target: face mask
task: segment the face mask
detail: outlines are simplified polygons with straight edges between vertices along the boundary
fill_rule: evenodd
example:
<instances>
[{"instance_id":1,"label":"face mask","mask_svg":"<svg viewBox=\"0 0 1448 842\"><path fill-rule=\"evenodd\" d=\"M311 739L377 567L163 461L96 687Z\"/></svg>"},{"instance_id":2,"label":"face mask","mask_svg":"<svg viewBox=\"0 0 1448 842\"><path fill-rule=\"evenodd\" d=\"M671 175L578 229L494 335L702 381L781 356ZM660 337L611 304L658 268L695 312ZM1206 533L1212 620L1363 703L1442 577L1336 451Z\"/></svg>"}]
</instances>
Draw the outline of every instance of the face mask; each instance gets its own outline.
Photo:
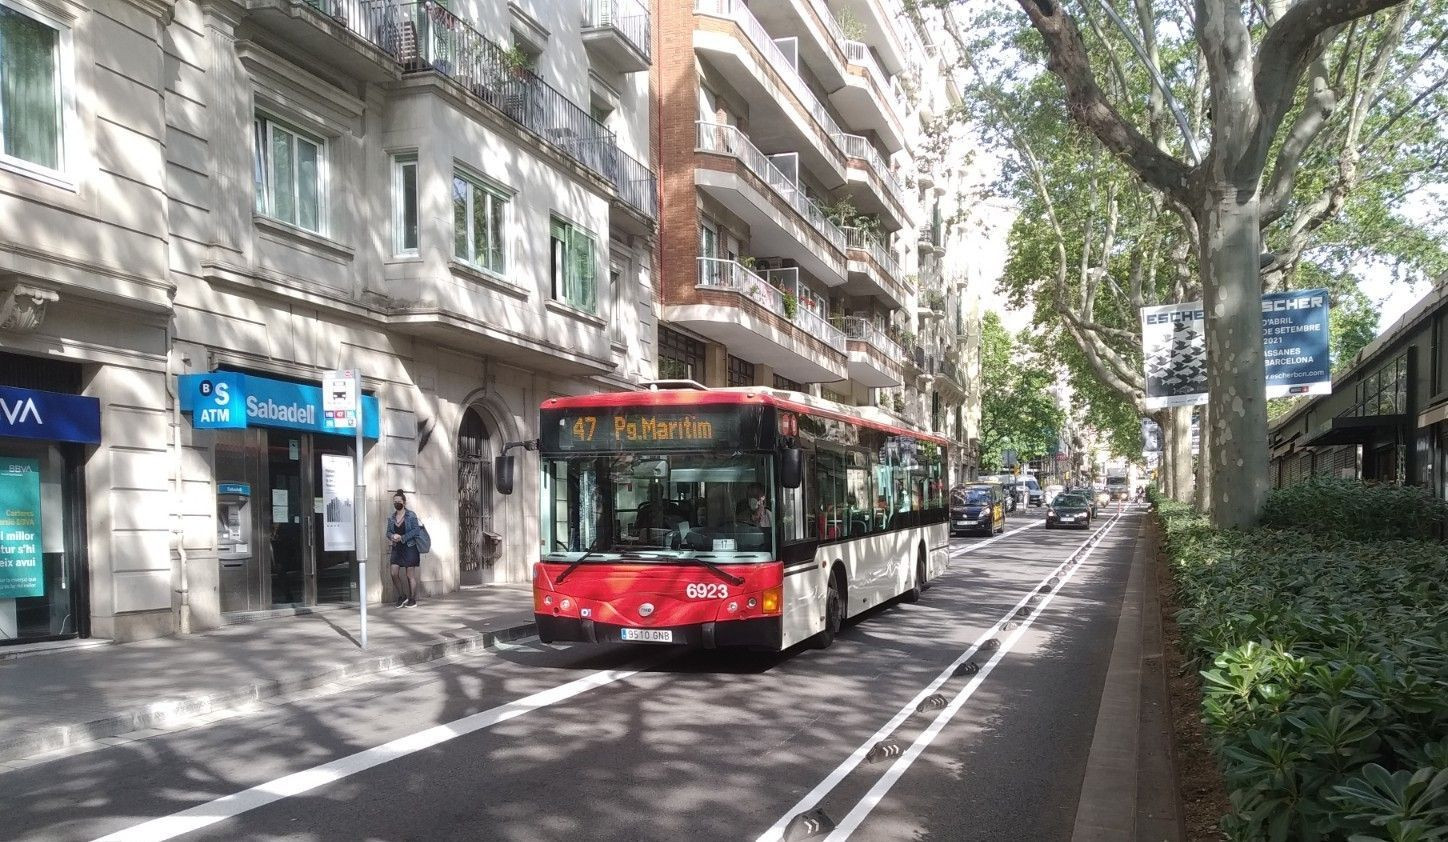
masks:
<instances>
[{"instance_id":1,"label":"face mask","mask_svg":"<svg viewBox=\"0 0 1448 842\"><path fill-rule=\"evenodd\" d=\"M760 498L750 498L749 502L750 510L757 511L763 506L763 500Z\"/></svg>"},{"instance_id":2,"label":"face mask","mask_svg":"<svg viewBox=\"0 0 1448 842\"><path fill-rule=\"evenodd\" d=\"M405 508L405 504L400 502L394 502L394 509L399 511Z\"/></svg>"}]
</instances>

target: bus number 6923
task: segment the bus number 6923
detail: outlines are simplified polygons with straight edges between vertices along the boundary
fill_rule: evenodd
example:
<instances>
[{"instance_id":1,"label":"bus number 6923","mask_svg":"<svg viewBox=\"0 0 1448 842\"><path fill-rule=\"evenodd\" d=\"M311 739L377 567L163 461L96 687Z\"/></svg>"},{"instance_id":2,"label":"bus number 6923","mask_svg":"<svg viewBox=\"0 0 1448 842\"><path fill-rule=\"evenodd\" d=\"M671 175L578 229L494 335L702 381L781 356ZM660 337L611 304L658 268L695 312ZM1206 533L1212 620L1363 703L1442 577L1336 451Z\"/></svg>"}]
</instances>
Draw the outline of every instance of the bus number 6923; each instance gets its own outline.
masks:
<instances>
[{"instance_id":1,"label":"bus number 6923","mask_svg":"<svg viewBox=\"0 0 1448 842\"><path fill-rule=\"evenodd\" d=\"M720 584L689 583L685 589L686 597L693 599L711 599L728 597L728 586Z\"/></svg>"}]
</instances>

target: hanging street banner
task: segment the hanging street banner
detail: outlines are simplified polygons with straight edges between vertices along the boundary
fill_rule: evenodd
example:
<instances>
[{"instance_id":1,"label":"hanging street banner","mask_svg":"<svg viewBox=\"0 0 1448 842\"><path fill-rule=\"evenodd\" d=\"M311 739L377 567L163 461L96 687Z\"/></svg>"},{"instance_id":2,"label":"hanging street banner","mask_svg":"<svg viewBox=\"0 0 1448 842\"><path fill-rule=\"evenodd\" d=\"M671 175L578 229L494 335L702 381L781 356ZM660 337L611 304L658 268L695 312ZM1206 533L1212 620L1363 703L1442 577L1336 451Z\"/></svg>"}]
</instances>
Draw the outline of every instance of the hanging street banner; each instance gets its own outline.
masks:
<instances>
[{"instance_id":1,"label":"hanging street banner","mask_svg":"<svg viewBox=\"0 0 1448 842\"><path fill-rule=\"evenodd\" d=\"M41 488L39 462L33 459L0 458L0 600L44 596L44 586L41 528Z\"/></svg>"},{"instance_id":2,"label":"hanging street banner","mask_svg":"<svg viewBox=\"0 0 1448 842\"><path fill-rule=\"evenodd\" d=\"M1141 311L1143 346L1146 380L1145 405L1147 409L1154 409L1205 404L1207 397L1205 346L1205 315L1201 302L1144 307Z\"/></svg>"},{"instance_id":3,"label":"hanging street banner","mask_svg":"<svg viewBox=\"0 0 1448 842\"><path fill-rule=\"evenodd\" d=\"M1330 394L1332 382L1329 333L1329 294L1326 289L1271 293L1263 297L1263 326L1266 373L1266 396L1270 398L1289 396Z\"/></svg>"},{"instance_id":4,"label":"hanging street banner","mask_svg":"<svg viewBox=\"0 0 1448 842\"><path fill-rule=\"evenodd\" d=\"M1266 391L1266 397L1331 394L1331 365L1329 349L1329 292L1318 289L1266 294L1262 298ZM1205 312L1201 302L1144 307L1141 311L1146 388L1145 405L1147 409L1202 405L1207 401L1205 338Z\"/></svg>"}]
</instances>

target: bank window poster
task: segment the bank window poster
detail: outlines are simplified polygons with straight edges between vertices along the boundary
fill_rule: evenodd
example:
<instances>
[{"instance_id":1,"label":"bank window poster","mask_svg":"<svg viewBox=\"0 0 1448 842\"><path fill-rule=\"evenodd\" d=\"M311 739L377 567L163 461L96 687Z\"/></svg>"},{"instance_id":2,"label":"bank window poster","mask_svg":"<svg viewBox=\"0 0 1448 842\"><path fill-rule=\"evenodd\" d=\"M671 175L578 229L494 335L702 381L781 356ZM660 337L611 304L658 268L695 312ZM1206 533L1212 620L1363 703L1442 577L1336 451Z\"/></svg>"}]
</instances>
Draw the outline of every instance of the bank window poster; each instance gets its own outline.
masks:
<instances>
[{"instance_id":1,"label":"bank window poster","mask_svg":"<svg viewBox=\"0 0 1448 842\"><path fill-rule=\"evenodd\" d=\"M0 462L0 600L37 597L44 596L44 584L41 527L41 488L39 463L34 459L2 458Z\"/></svg>"},{"instance_id":2,"label":"bank window poster","mask_svg":"<svg viewBox=\"0 0 1448 842\"><path fill-rule=\"evenodd\" d=\"M353 460L349 456L333 454L321 454L324 551L352 551L355 547L354 528L355 508L353 478Z\"/></svg>"}]
</instances>

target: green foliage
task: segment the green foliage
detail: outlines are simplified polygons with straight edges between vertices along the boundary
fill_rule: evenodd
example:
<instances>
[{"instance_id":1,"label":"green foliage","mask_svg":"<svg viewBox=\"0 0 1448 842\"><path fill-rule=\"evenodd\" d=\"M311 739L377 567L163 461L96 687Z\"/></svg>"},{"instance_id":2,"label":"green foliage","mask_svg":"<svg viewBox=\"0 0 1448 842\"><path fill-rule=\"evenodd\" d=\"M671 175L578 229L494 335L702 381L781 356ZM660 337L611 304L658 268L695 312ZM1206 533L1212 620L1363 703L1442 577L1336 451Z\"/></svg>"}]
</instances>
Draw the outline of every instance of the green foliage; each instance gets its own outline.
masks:
<instances>
[{"instance_id":1,"label":"green foliage","mask_svg":"<svg viewBox=\"0 0 1448 842\"><path fill-rule=\"evenodd\" d=\"M1179 620L1187 655L1202 666L1204 718L1228 788L1232 810L1221 825L1233 840L1440 840L1448 837L1448 641L1448 552L1438 541L1374 539L1324 528L1326 521L1352 515L1353 508L1381 512L1402 499L1395 488L1359 486L1326 494L1275 495L1269 504L1279 528L1217 532L1194 509L1154 497L1165 529L1167 554L1180 587Z\"/></svg>"},{"instance_id":2,"label":"green foliage","mask_svg":"<svg viewBox=\"0 0 1448 842\"><path fill-rule=\"evenodd\" d=\"M1298 530L1326 536L1361 541L1436 537L1448 519L1448 503L1434 497L1425 489L1397 485L1367 486L1357 481L1317 476L1306 482L1273 491L1269 498L1261 521L1263 526Z\"/></svg>"},{"instance_id":3,"label":"green foliage","mask_svg":"<svg viewBox=\"0 0 1448 842\"><path fill-rule=\"evenodd\" d=\"M782 298L783 308L785 317L791 321L795 318L798 308L798 297L792 292L784 292Z\"/></svg>"},{"instance_id":4,"label":"green foliage","mask_svg":"<svg viewBox=\"0 0 1448 842\"><path fill-rule=\"evenodd\" d=\"M981 379L982 383L981 454L982 468L988 471L999 470L1005 450L1015 451L1023 461L1048 455L1064 422L1064 414L1057 406L1049 390L1055 378L1051 368L1008 333L995 313L986 313L981 323Z\"/></svg>"}]
</instances>

